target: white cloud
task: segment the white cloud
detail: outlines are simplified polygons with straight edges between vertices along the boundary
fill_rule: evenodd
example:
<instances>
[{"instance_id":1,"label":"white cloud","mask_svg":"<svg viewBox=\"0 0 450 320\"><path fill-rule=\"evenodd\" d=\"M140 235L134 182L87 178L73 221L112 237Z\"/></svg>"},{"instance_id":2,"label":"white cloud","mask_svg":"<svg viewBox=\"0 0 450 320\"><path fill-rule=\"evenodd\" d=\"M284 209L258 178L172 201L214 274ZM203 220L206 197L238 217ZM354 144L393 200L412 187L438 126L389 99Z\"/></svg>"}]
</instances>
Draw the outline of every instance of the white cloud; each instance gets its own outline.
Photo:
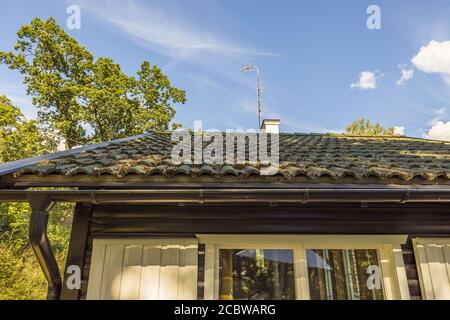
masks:
<instances>
[{"instance_id":1,"label":"white cloud","mask_svg":"<svg viewBox=\"0 0 450 320\"><path fill-rule=\"evenodd\" d=\"M439 121L433 125L428 131L428 133L424 135L425 137L426 138L436 140L450 141L450 121L447 122Z\"/></svg>"},{"instance_id":2,"label":"white cloud","mask_svg":"<svg viewBox=\"0 0 450 320\"><path fill-rule=\"evenodd\" d=\"M115 1L104 0L102 1L80 1L84 9L96 17L135 39L141 45L153 51L177 60L194 62L204 64L211 63L219 57L223 59L235 59L239 57L260 56L279 56L276 54L256 49L246 45L242 45L223 36L206 31L208 26L201 25L201 21L189 21L177 7L175 2L149 2L145 4L132 0L123 0L118 7Z\"/></svg>"},{"instance_id":3,"label":"white cloud","mask_svg":"<svg viewBox=\"0 0 450 320\"><path fill-rule=\"evenodd\" d=\"M400 79L395 83L400 86L404 86L406 81L407 81L412 79L414 74L414 70L412 69L408 69L402 68L401 70L401 74L402 74Z\"/></svg>"},{"instance_id":4,"label":"white cloud","mask_svg":"<svg viewBox=\"0 0 450 320\"><path fill-rule=\"evenodd\" d=\"M402 135L400 136L404 135L405 129L405 127L403 126L398 126L394 127L394 134L397 135Z\"/></svg>"},{"instance_id":5,"label":"white cloud","mask_svg":"<svg viewBox=\"0 0 450 320\"><path fill-rule=\"evenodd\" d=\"M383 74L380 74L379 71L362 71L359 76L359 80L356 82L351 84L350 87L353 89L359 89L363 90L376 89L377 87L377 81L381 79L383 76Z\"/></svg>"},{"instance_id":6,"label":"white cloud","mask_svg":"<svg viewBox=\"0 0 450 320\"><path fill-rule=\"evenodd\" d=\"M450 40L441 42L435 40L431 40L427 45L422 47L416 55L412 58L411 62L420 70L427 73L437 73L450 74Z\"/></svg>"}]
</instances>

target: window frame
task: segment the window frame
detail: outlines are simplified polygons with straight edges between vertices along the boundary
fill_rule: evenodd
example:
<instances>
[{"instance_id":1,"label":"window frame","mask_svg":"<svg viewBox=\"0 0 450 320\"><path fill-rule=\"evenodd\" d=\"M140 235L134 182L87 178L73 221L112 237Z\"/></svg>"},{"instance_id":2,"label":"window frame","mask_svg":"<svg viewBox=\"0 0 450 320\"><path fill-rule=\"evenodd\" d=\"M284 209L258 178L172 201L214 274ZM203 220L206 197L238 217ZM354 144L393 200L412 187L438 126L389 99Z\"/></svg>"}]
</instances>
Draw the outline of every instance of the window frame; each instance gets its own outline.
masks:
<instances>
[{"instance_id":1,"label":"window frame","mask_svg":"<svg viewBox=\"0 0 450 320\"><path fill-rule=\"evenodd\" d=\"M385 299L390 300L410 300L408 283L402 254L401 245L407 241L407 235L251 235L247 234L237 235L220 235L198 234L199 243L205 244L204 300L218 300L219 288L219 249L293 249L295 292L296 300L310 300L307 260L306 249L377 249L383 278L383 287Z\"/></svg>"}]
</instances>

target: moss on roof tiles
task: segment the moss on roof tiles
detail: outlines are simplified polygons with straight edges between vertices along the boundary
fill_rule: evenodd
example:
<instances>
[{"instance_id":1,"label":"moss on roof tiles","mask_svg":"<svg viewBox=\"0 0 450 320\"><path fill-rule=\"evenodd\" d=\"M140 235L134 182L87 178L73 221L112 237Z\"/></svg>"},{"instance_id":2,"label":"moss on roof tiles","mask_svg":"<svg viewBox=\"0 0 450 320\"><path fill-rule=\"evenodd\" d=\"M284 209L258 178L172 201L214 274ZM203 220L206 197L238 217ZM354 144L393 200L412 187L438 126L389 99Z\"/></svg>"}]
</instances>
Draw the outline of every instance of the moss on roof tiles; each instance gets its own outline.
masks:
<instances>
[{"instance_id":1,"label":"moss on roof tiles","mask_svg":"<svg viewBox=\"0 0 450 320\"><path fill-rule=\"evenodd\" d=\"M280 138L280 166L278 175L289 181L297 177L303 177L313 180L319 180L323 177L330 178L338 183L343 179L361 180L370 177L381 181L393 178L409 181L415 178L421 178L428 181L433 181L440 178L450 180L450 143L446 142L395 136L359 136L340 134L289 134L281 133ZM260 176L261 163L250 163L243 165L174 164L170 157L173 144L170 137L170 132L166 133L152 133L144 137L124 142L107 145L100 148L34 164L15 172L14 176L18 177L25 174L38 176L51 175L67 176L80 175L94 176L111 175L119 178L128 175L139 175L151 180L154 175L170 177L182 175L191 177L194 182L197 176L207 175L218 179L228 175L238 177ZM224 149L224 160L226 155Z\"/></svg>"}]
</instances>

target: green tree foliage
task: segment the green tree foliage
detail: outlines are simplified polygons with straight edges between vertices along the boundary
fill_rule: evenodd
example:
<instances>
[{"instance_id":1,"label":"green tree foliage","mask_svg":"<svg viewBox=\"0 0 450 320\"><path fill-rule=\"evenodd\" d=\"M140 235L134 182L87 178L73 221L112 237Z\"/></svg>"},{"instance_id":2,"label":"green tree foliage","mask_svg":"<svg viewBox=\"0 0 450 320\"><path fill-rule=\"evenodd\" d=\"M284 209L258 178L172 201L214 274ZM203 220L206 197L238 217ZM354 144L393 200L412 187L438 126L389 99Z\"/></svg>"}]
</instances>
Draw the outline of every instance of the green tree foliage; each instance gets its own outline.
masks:
<instances>
[{"instance_id":1,"label":"green tree foliage","mask_svg":"<svg viewBox=\"0 0 450 320\"><path fill-rule=\"evenodd\" d=\"M28 241L28 229L30 209L27 203L0 203L0 299L44 299L47 286L45 278L33 254ZM7 97L0 95L0 163L31 157L54 151L56 147L56 143L50 135L39 127L35 120L26 120L19 108L13 105ZM52 209L49 221L49 237L58 260L63 265L70 229L72 204L59 204Z\"/></svg>"},{"instance_id":2,"label":"green tree foliage","mask_svg":"<svg viewBox=\"0 0 450 320\"><path fill-rule=\"evenodd\" d=\"M38 123L33 120L26 120L18 107L14 106L10 100L5 96L0 95L0 162L7 162L42 154L52 151L56 148L56 142L52 135L39 128Z\"/></svg>"},{"instance_id":3,"label":"green tree foliage","mask_svg":"<svg viewBox=\"0 0 450 320\"><path fill-rule=\"evenodd\" d=\"M172 87L167 76L162 73L161 69L156 66L151 66L148 61L144 61L138 74L138 78L136 82L137 88L137 95L139 103L144 107L147 112L141 121L143 125L147 125L149 129L154 128L165 130L167 130L170 122L174 117L176 112L172 105L172 103L180 102L184 104L186 100L185 93L183 90Z\"/></svg>"},{"instance_id":4,"label":"green tree foliage","mask_svg":"<svg viewBox=\"0 0 450 320\"><path fill-rule=\"evenodd\" d=\"M70 36L51 18L45 21L36 18L28 25L22 26L17 34L18 40L12 52L0 52L0 62L21 73L29 95L33 98L33 103L38 109L38 121L27 120L20 111L5 96L0 96L0 163L35 156L54 151L57 144L56 134L65 139L68 148L81 144L105 141L143 133L149 130L167 130L172 122L175 115L174 104L186 102L185 92L172 86L167 76L156 66L144 61L135 76L127 76L112 59L104 58L95 59L92 54ZM45 298L47 284L28 243L28 229L30 210L28 204L20 203L2 203L0 207L0 299L38 299ZM63 267L70 229L73 204L59 204L52 209L48 228L49 238L60 266Z\"/></svg>"},{"instance_id":5,"label":"green tree foliage","mask_svg":"<svg viewBox=\"0 0 450 320\"><path fill-rule=\"evenodd\" d=\"M16 300L45 299L47 290L47 282L44 275L28 242L28 230L30 209L27 203L4 203L0 205L0 300ZM65 203L56 205L52 210L49 221L48 232L49 238L62 275L65 264L72 214L72 204Z\"/></svg>"},{"instance_id":6,"label":"green tree foliage","mask_svg":"<svg viewBox=\"0 0 450 320\"><path fill-rule=\"evenodd\" d=\"M47 282L35 257L31 249L27 248L23 251L19 251L7 241L0 241L0 300L30 300L45 299L47 288ZM59 266L64 266L65 256L65 252L57 251L55 254Z\"/></svg>"},{"instance_id":7,"label":"green tree foliage","mask_svg":"<svg viewBox=\"0 0 450 320\"><path fill-rule=\"evenodd\" d=\"M361 118L351 123L346 129L345 128L346 133L356 135L372 136L387 135L395 135L395 127L386 128L382 127L379 123L373 124L369 119Z\"/></svg>"},{"instance_id":8,"label":"green tree foliage","mask_svg":"<svg viewBox=\"0 0 450 320\"><path fill-rule=\"evenodd\" d=\"M142 133L149 130L166 130L176 114L172 104L186 102L185 91L172 87L168 78L157 66L152 66L148 61L144 61L136 77L126 75L119 66L110 59L104 58L94 59L93 55L68 34L51 18L45 21L36 18L28 25L21 27L18 33L18 40L12 52L0 52L0 63L6 64L10 69L17 70L23 74L28 93L33 97L33 104L39 108L39 120L62 134L69 148L76 145L109 140Z\"/></svg>"},{"instance_id":9,"label":"green tree foliage","mask_svg":"<svg viewBox=\"0 0 450 320\"><path fill-rule=\"evenodd\" d=\"M33 97L33 104L39 108L39 118L45 123L50 124L52 128L58 130L68 142L69 147L73 145L75 140L83 142L86 132L82 125L83 117L83 111L79 99L79 91L87 82L88 71L93 59L92 55L67 34L51 19L44 22L36 17L29 25L21 27L17 34L18 40L14 48L16 52L0 52L0 62L6 64L10 69L17 70L24 75L24 83L27 87L27 93Z\"/></svg>"}]
</instances>

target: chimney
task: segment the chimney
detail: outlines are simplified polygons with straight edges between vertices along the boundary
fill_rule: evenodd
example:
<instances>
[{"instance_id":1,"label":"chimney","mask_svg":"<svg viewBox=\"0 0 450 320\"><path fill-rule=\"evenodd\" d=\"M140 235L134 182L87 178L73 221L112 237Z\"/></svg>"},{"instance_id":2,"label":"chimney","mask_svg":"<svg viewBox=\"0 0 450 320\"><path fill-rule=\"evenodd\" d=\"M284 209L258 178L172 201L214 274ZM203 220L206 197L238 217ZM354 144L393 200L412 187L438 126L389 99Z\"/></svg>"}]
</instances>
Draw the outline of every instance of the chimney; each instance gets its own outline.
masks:
<instances>
[{"instance_id":1,"label":"chimney","mask_svg":"<svg viewBox=\"0 0 450 320\"><path fill-rule=\"evenodd\" d=\"M261 125L261 132L271 133L275 133L278 134L279 132L280 119L264 119Z\"/></svg>"}]
</instances>

